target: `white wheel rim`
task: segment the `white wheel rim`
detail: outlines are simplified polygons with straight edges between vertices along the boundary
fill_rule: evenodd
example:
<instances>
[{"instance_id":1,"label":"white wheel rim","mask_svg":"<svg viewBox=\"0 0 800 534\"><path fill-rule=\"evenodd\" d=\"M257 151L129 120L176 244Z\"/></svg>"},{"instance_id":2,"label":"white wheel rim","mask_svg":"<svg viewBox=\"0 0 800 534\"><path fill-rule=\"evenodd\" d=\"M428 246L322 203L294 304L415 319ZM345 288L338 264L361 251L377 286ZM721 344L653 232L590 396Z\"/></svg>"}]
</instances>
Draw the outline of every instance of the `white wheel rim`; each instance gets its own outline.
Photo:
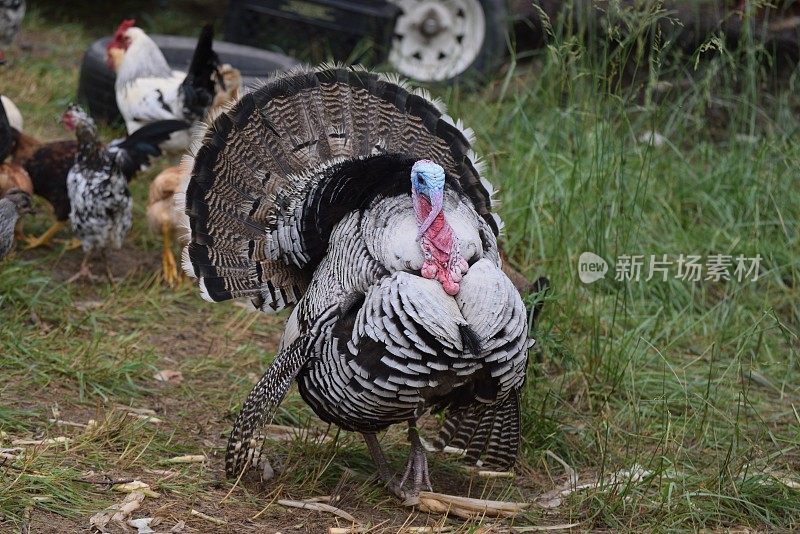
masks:
<instances>
[{"instance_id":1,"label":"white wheel rim","mask_svg":"<svg viewBox=\"0 0 800 534\"><path fill-rule=\"evenodd\" d=\"M402 10L396 22L392 45L389 55L389 61L398 72L411 78L422 81L441 81L456 77L468 69L478 56L484 43L486 21L484 12L479 0L390 0Z\"/></svg>"}]
</instances>

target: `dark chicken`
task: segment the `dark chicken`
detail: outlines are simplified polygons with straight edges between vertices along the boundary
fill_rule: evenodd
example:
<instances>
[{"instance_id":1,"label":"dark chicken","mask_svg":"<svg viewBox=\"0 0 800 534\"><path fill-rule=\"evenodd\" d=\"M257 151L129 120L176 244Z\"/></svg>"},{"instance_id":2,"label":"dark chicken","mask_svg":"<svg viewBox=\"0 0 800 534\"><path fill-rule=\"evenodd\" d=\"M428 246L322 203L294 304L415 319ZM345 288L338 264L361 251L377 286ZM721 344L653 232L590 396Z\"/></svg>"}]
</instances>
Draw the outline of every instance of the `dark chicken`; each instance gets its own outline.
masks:
<instances>
[{"instance_id":1,"label":"dark chicken","mask_svg":"<svg viewBox=\"0 0 800 534\"><path fill-rule=\"evenodd\" d=\"M33 193L49 202L53 209L56 220L46 232L39 237L27 239L27 248L34 248L45 245L66 225L70 210L70 206L66 183L67 174L74 162L78 145L75 140L65 140L43 143L25 134L17 132L16 136L16 147L14 152L13 161L22 165L27 172L33 184Z\"/></svg>"}]
</instances>

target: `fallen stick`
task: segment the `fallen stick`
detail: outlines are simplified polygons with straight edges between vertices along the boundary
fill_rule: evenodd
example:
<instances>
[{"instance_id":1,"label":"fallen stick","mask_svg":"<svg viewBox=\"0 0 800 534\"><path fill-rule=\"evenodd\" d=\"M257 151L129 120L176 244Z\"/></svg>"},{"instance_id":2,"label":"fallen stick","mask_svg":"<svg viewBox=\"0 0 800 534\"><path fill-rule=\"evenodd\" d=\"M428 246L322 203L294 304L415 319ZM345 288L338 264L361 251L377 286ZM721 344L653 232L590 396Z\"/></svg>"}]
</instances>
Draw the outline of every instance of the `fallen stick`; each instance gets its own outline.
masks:
<instances>
[{"instance_id":1,"label":"fallen stick","mask_svg":"<svg viewBox=\"0 0 800 534\"><path fill-rule=\"evenodd\" d=\"M424 449L428 452L442 452L447 454L451 454L459 456L463 456L466 455L466 450L450 446L446 446L441 450L436 448L429 442L427 440L420 436L420 440L422 444Z\"/></svg>"},{"instance_id":2,"label":"fallen stick","mask_svg":"<svg viewBox=\"0 0 800 534\"><path fill-rule=\"evenodd\" d=\"M136 491L140 492L152 498L159 498L160 494L152 490L148 484L138 480L134 480L129 482L115 485L112 488L113 491L124 493L128 493Z\"/></svg>"},{"instance_id":3,"label":"fallen stick","mask_svg":"<svg viewBox=\"0 0 800 534\"><path fill-rule=\"evenodd\" d=\"M300 501L281 499L276 502L283 506L330 513L353 523L357 523L357 520L350 514L345 511L328 504L318 502Z\"/></svg>"},{"instance_id":4,"label":"fallen stick","mask_svg":"<svg viewBox=\"0 0 800 534\"><path fill-rule=\"evenodd\" d=\"M58 426L71 426L81 428L86 428L87 424L69 421L58 419L48 418L48 422L56 424Z\"/></svg>"},{"instance_id":5,"label":"fallen stick","mask_svg":"<svg viewBox=\"0 0 800 534\"><path fill-rule=\"evenodd\" d=\"M194 509L190 509L190 514L215 524L220 525L224 525L228 523L221 519L213 517L198 511Z\"/></svg>"},{"instance_id":6,"label":"fallen stick","mask_svg":"<svg viewBox=\"0 0 800 534\"><path fill-rule=\"evenodd\" d=\"M133 413L128 412L126 415L140 420L146 423L150 423L157 424L163 423L163 420L158 418L158 417Z\"/></svg>"},{"instance_id":7,"label":"fallen stick","mask_svg":"<svg viewBox=\"0 0 800 534\"><path fill-rule=\"evenodd\" d=\"M579 522L575 523L554 525L532 526L517 526L513 527L512 532L517 533L537 532L541 532L563 530L567 530L571 529L576 528L582 524Z\"/></svg>"},{"instance_id":8,"label":"fallen stick","mask_svg":"<svg viewBox=\"0 0 800 534\"><path fill-rule=\"evenodd\" d=\"M12 445L19 446L34 446L43 445L64 444L68 444L72 439L64 436L59 436L59 437L36 440L30 439L18 439L12 441Z\"/></svg>"},{"instance_id":9,"label":"fallen stick","mask_svg":"<svg viewBox=\"0 0 800 534\"><path fill-rule=\"evenodd\" d=\"M168 464L177 464L196 463L200 463L205 462L206 458L204 455L184 455L171 458L164 461L163 463Z\"/></svg>"},{"instance_id":10,"label":"fallen stick","mask_svg":"<svg viewBox=\"0 0 800 534\"><path fill-rule=\"evenodd\" d=\"M530 503L522 503L503 501L483 500L429 492L420 492L417 507L422 511L446 514L452 514L467 519L478 517L512 517L530 508Z\"/></svg>"},{"instance_id":11,"label":"fallen stick","mask_svg":"<svg viewBox=\"0 0 800 534\"><path fill-rule=\"evenodd\" d=\"M127 406L117 404L114 408L129 413L133 414L154 416L157 414L154 410L146 408L138 408Z\"/></svg>"}]
</instances>

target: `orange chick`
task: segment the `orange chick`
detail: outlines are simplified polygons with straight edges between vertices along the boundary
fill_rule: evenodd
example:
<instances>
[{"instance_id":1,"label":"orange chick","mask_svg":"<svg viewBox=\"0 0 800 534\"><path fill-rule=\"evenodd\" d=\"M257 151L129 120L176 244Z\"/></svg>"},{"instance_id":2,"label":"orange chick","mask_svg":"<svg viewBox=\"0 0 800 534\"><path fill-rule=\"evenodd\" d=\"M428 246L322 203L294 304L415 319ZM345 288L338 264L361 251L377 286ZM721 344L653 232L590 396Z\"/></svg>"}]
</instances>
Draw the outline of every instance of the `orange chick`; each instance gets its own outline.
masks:
<instances>
[{"instance_id":1,"label":"orange chick","mask_svg":"<svg viewBox=\"0 0 800 534\"><path fill-rule=\"evenodd\" d=\"M162 260L162 277L165 283L171 287L175 287L179 283L180 278L176 260L172 247L173 241L183 242L188 235L188 219L175 208L175 196L181 189L183 177L187 175L180 166L172 166L165 169L155 177L149 188L148 205L146 214L150 229L154 232L161 233L163 241Z\"/></svg>"},{"instance_id":2,"label":"orange chick","mask_svg":"<svg viewBox=\"0 0 800 534\"><path fill-rule=\"evenodd\" d=\"M219 67L219 73L222 77L223 87L218 83L216 85L216 92L212 103L211 110L216 111L226 104L230 102L238 100L240 94L242 82L241 72L237 69L226 63Z\"/></svg>"}]
</instances>

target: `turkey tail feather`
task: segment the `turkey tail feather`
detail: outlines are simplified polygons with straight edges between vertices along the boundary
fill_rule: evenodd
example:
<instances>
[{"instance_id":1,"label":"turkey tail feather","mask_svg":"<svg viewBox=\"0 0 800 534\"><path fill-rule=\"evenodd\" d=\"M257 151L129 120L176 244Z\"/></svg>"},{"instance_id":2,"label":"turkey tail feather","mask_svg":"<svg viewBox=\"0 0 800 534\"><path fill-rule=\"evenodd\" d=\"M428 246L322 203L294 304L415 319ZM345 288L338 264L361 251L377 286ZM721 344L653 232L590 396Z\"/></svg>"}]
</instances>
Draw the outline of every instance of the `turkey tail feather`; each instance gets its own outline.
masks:
<instances>
[{"instance_id":1,"label":"turkey tail feather","mask_svg":"<svg viewBox=\"0 0 800 534\"><path fill-rule=\"evenodd\" d=\"M191 220L192 241L184 254L188 274L198 277L203 297L213 301L247 297L261 311L274 312L295 304L305 291L314 270L327 248L328 231L350 210L368 207L373 198L410 191L410 166L417 159L432 159L444 167L450 187L464 194L496 234L499 230L499 220L491 209L491 186L478 174L480 165L470 146L471 132L462 129L425 94L411 90L396 80L353 67L324 66L313 70L301 70L283 74L243 97L229 109L218 115L197 137L197 148L190 162L191 178L186 191L186 213Z\"/></svg>"},{"instance_id":2,"label":"turkey tail feather","mask_svg":"<svg viewBox=\"0 0 800 534\"><path fill-rule=\"evenodd\" d=\"M433 445L440 449L449 446L466 450L466 459L474 464L480 459L483 465L501 469L507 469L513 466L518 452L520 431L519 393L514 391L499 404L494 406L477 405L465 410L460 410L449 413Z\"/></svg>"}]
</instances>

